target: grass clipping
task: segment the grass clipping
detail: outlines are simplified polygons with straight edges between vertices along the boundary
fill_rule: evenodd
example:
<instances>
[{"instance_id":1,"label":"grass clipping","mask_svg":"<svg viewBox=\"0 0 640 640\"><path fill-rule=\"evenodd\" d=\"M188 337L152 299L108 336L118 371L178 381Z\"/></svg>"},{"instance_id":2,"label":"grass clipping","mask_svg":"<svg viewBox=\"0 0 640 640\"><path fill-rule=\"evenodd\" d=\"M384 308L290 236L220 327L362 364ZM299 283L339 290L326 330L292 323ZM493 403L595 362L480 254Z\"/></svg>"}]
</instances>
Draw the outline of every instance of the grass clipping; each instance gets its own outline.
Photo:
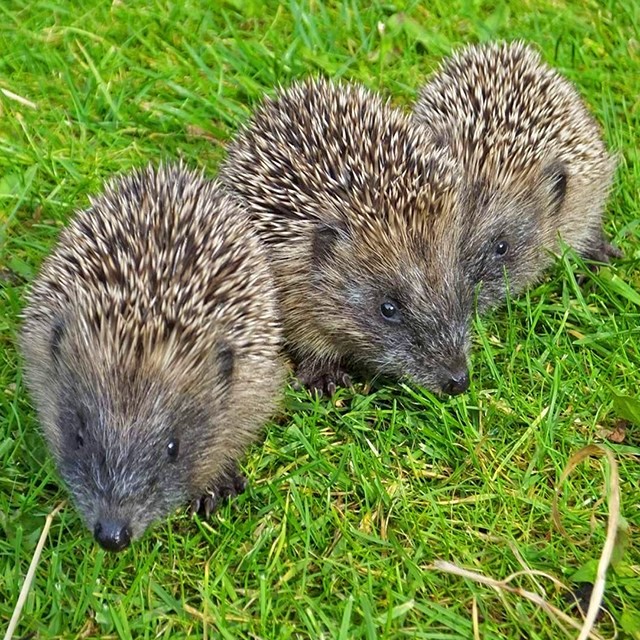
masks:
<instances>
[{"instance_id":1,"label":"grass clipping","mask_svg":"<svg viewBox=\"0 0 640 640\"><path fill-rule=\"evenodd\" d=\"M620 508L620 487L617 460L610 449L597 445L590 445L580 450L570 458L558 482L552 508L553 523L564 536L569 537L561 522L558 507L558 498L561 487L573 470L588 457L606 457L609 464L609 476L606 489L608 508L608 518L606 539L600 557L587 612L581 623L548 602L537 593L511 585L511 581L522 575L548 577L554 584L567 588L564 584L549 574L529 569L515 573L502 580L498 580L473 571L468 570L446 561L437 561L431 566L438 570L460 576L493 588L498 591L514 593L530 601L547 612L560 627L567 625L579 631L578 640L602 640L602 636L592 630L603 600L607 570L611 562L621 521Z\"/></svg>"},{"instance_id":2,"label":"grass clipping","mask_svg":"<svg viewBox=\"0 0 640 640\"><path fill-rule=\"evenodd\" d=\"M63 501L48 514L42 531L28 570L8 627L3 640L11 640L11 639L20 619L21 613L29 592L47 536L53 520L55 517L65 505L67 501Z\"/></svg>"}]
</instances>

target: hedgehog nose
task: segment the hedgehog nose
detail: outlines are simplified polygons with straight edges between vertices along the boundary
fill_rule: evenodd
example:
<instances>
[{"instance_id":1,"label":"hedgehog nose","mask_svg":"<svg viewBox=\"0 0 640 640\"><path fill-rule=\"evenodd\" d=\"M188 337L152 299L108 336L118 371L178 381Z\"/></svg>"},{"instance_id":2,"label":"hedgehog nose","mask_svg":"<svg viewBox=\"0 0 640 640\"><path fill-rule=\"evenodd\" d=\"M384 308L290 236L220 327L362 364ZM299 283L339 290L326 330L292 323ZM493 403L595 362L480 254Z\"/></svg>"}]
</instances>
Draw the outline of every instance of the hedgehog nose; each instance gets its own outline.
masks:
<instances>
[{"instance_id":1,"label":"hedgehog nose","mask_svg":"<svg viewBox=\"0 0 640 640\"><path fill-rule=\"evenodd\" d=\"M97 542L106 550L116 552L121 551L129 545L131 541L131 532L128 526L116 520L103 520L96 523L94 530L94 536Z\"/></svg>"},{"instance_id":2,"label":"hedgehog nose","mask_svg":"<svg viewBox=\"0 0 640 640\"><path fill-rule=\"evenodd\" d=\"M466 368L450 373L449 377L445 382L443 386L443 391L450 395L457 395L465 392L469 388L470 380L468 371Z\"/></svg>"}]
</instances>

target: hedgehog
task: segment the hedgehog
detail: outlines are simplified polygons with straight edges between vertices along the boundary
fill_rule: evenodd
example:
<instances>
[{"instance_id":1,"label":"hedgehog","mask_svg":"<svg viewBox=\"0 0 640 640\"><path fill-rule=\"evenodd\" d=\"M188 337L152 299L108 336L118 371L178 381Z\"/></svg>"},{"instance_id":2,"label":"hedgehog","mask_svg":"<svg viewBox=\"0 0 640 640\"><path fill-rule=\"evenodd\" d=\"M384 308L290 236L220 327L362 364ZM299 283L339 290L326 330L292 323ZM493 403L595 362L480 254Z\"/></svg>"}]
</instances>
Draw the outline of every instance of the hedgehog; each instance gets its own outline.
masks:
<instances>
[{"instance_id":1,"label":"hedgehog","mask_svg":"<svg viewBox=\"0 0 640 640\"><path fill-rule=\"evenodd\" d=\"M452 219L461 215L457 170L450 154L427 140L427 132L412 123L410 117L361 85L309 78L279 90L274 98L266 97L230 145L218 177L244 203L265 245L274 273L287 351L296 368L297 380L312 390L331 395L338 384L349 385L353 373L411 380L435 392L458 394L468 389L469 332L474 291L463 275L457 254L448 250L454 240L449 231Z\"/></svg>"},{"instance_id":2,"label":"hedgehog","mask_svg":"<svg viewBox=\"0 0 640 640\"><path fill-rule=\"evenodd\" d=\"M25 362L26 379L39 414L40 424L61 475L86 525L102 548L119 552L143 534L150 524L169 515L183 502L208 516L221 500L244 490L244 480L236 464L276 406L284 369L280 359L281 333L270 268L261 243L249 227L239 204L216 183L180 163L140 169L115 180L65 227L51 256L47 258L27 297L20 340Z\"/></svg>"},{"instance_id":3,"label":"hedgehog","mask_svg":"<svg viewBox=\"0 0 640 640\"><path fill-rule=\"evenodd\" d=\"M600 128L573 85L542 61L538 53L522 42L467 46L447 60L423 88L413 110L414 121L427 129L436 144L446 146L463 170L468 216L463 224L474 229L469 255L481 260L483 243L502 254L507 278L483 281L477 300L480 309L494 305L504 297L507 287L513 294L537 280L565 243L587 260L603 262L623 254L607 241L602 230L602 217L616 163L605 147Z\"/></svg>"}]
</instances>

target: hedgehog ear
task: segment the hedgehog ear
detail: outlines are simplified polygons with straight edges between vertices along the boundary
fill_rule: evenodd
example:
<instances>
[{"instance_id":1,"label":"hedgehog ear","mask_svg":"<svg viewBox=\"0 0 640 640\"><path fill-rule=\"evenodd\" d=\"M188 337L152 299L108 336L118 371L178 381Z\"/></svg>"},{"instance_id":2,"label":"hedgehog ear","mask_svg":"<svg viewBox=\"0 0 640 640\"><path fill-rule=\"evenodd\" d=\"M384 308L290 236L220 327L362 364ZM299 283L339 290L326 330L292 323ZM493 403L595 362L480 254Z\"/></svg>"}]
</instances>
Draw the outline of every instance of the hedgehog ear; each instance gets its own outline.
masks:
<instances>
[{"instance_id":1,"label":"hedgehog ear","mask_svg":"<svg viewBox=\"0 0 640 640\"><path fill-rule=\"evenodd\" d=\"M216 355L219 369L219 373L223 380L230 380L233 375L235 364L235 354L233 348L228 343L221 341L218 345Z\"/></svg>"},{"instance_id":2,"label":"hedgehog ear","mask_svg":"<svg viewBox=\"0 0 640 640\"><path fill-rule=\"evenodd\" d=\"M333 250L338 241L347 237L348 231L345 223L334 221L329 223L322 222L315 228L312 240L312 250L313 262L319 264L324 263L327 259L331 257Z\"/></svg>"},{"instance_id":3,"label":"hedgehog ear","mask_svg":"<svg viewBox=\"0 0 640 640\"><path fill-rule=\"evenodd\" d=\"M554 214L558 213L564 201L566 193L568 177L564 164L559 161L554 161L545 167L542 172L543 182L549 196L549 202Z\"/></svg>"},{"instance_id":4,"label":"hedgehog ear","mask_svg":"<svg viewBox=\"0 0 640 640\"><path fill-rule=\"evenodd\" d=\"M52 359L56 365L59 361L60 345L65 332L65 321L60 317L58 317L53 324L49 340L49 347Z\"/></svg>"}]
</instances>

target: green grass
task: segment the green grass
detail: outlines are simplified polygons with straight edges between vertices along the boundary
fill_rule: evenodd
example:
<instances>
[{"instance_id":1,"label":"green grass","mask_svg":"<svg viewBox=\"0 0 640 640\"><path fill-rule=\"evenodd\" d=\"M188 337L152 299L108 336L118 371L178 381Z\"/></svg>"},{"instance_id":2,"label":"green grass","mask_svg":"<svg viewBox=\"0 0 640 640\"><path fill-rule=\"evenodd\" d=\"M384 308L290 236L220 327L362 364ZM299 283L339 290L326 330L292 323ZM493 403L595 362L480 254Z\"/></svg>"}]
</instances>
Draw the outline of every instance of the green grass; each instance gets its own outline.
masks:
<instances>
[{"instance_id":1,"label":"green grass","mask_svg":"<svg viewBox=\"0 0 640 640\"><path fill-rule=\"evenodd\" d=\"M432 561L442 558L500 579L521 568L517 554L533 569L547 571L569 584L578 568L589 579L604 540L606 505L599 503L604 479L599 463L584 463L572 476L560 504L570 540L554 529L550 516L555 482L571 455L619 423L613 394L637 396L640 365L639 259L640 7L634 0L521 0L509 3L460 0L403 3L307 2L120 0L82 3L10 0L0 5L0 87L34 103L34 107L0 93L0 628L6 627L46 516L65 496L38 431L34 413L24 388L15 343L24 284L33 277L64 222L108 176L150 161L182 156L214 173L232 134L264 92L313 72L358 80L407 106L440 58L465 41L521 37L539 44L547 60L575 81L603 124L608 142L621 153L621 166L609 206L608 230L627 256L577 287L574 276L581 268L569 259L560 261L540 286L477 323L471 391L449 400L407 386L339 392L335 405L288 389L282 415L268 427L265 442L252 448L245 463L250 490L205 523L180 514L160 524L121 556L107 555L96 546L70 505L55 520L15 637L77 637L354 638L473 638L472 607L477 602L481 638L564 638L546 614L522 599L431 570ZM609 443L620 463L623 514L631 530L626 552L609 573L605 602L624 638L640 638L640 426L631 423L622 444ZM561 592L542 577L548 600L566 609ZM522 587L538 590L532 579L521 578ZM605 620L599 628L610 635L612 624Z\"/></svg>"}]
</instances>

